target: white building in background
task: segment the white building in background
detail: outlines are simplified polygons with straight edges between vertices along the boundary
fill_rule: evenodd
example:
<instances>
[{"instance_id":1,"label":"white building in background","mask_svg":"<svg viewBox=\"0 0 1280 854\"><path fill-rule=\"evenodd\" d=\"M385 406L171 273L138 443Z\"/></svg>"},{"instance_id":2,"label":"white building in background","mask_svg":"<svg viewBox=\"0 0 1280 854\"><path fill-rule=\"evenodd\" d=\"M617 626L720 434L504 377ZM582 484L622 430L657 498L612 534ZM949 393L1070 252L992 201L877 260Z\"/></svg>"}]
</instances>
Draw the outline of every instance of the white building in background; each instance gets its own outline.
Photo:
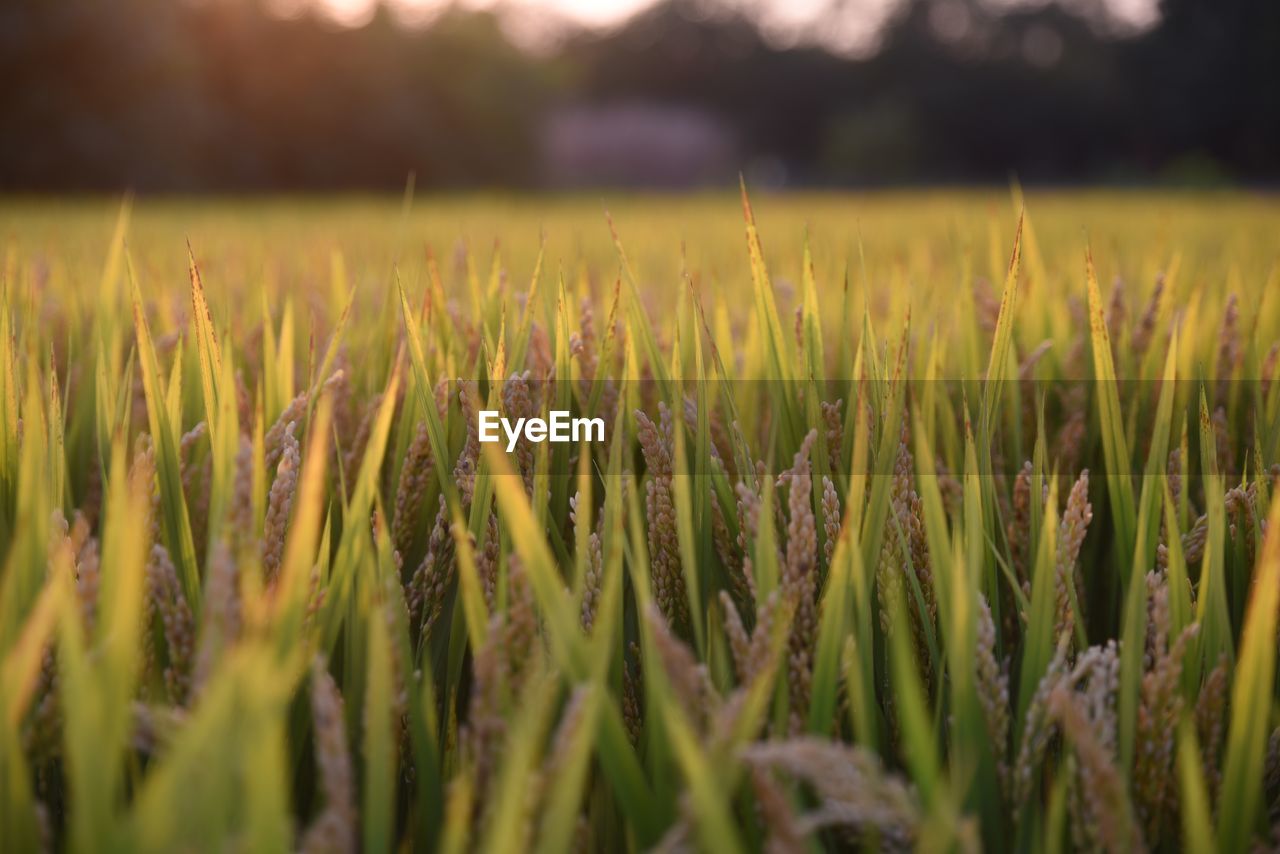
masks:
<instances>
[{"instance_id":1,"label":"white building in background","mask_svg":"<svg viewBox=\"0 0 1280 854\"><path fill-rule=\"evenodd\" d=\"M727 125L711 114L700 109L640 103L570 106L551 111L541 129L543 175L554 186L624 185L678 188L722 183L736 175L735 140Z\"/></svg>"}]
</instances>

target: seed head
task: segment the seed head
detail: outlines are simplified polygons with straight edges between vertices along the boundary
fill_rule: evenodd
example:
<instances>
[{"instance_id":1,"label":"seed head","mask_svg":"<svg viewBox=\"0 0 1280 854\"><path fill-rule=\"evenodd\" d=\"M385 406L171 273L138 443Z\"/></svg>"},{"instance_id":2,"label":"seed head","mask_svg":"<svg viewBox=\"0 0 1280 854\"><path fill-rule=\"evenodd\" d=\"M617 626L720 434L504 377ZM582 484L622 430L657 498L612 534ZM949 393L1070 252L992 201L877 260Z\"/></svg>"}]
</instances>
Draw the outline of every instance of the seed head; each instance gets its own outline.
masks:
<instances>
[{"instance_id":1,"label":"seed head","mask_svg":"<svg viewBox=\"0 0 1280 854\"><path fill-rule=\"evenodd\" d=\"M874 833L882 849L888 851L905 851L913 848L922 822L922 811L914 791L900 779L884 770L877 756L866 749L810 737L755 743L744 750L744 758L753 768L782 770L812 787L819 804L815 810L798 818L797 829L804 835L826 827L846 827L862 833Z\"/></svg>"},{"instance_id":2,"label":"seed head","mask_svg":"<svg viewBox=\"0 0 1280 854\"><path fill-rule=\"evenodd\" d=\"M1079 589L1075 590L1076 595L1072 596L1072 589L1076 586L1077 564L1080 551L1092 518L1092 507L1088 499L1088 471L1084 470L1072 488L1059 527L1055 568L1056 612L1055 637L1071 632L1076 618L1073 603L1080 604Z\"/></svg>"},{"instance_id":3,"label":"seed head","mask_svg":"<svg viewBox=\"0 0 1280 854\"><path fill-rule=\"evenodd\" d=\"M264 579L270 585L279 574L286 540L288 524L297 487L301 463L299 444L291 428L285 432L275 478L270 490L264 527L262 556Z\"/></svg>"},{"instance_id":4,"label":"seed head","mask_svg":"<svg viewBox=\"0 0 1280 854\"><path fill-rule=\"evenodd\" d=\"M664 616L674 627L688 624L687 602L680 559L672 486L672 427L669 410L660 403L660 422L657 426L641 411L637 411L638 438L649 474L646 484L646 513L649 553L655 598Z\"/></svg>"},{"instance_id":5,"label":"seed head","mask_svg":"<svg viewBox=\"0 0 1280 854\"><path fill-rule=\"evenodd\" d=\"M392 540L395 548L403 555L411 549L421 509L426 498L433 474L433 461L428 431L425 424L420 424L405 454L398 481L392 520Z\"/></svg>"},{"instance_id":6,"label":"seed head","mask_svg":"<svg viewBox=\"0 0 1280 854\"><path fill-rule=\"evenodd\" d=\"M189 688L195 638L194 619L177 578L176 571L167 551L163 545L155 544L152 548L150 559L147 564L148 598L152 612L158 615L162 623L166 649L166 663L164 677L170 700L177 704L184 704Z\"/></svg>"},{"instance_id":7,"label":"seed head","mask_svg":"<svg viewBox=\"0 0 1280 854\"><path fill-rule=\"evenodd\" d=\"M356 836L355 784L345 725L343 698L321 658L317 657L313 662L311 684L311 708L315 731L315 753L323 806L319 814L303 835L300 846L303 852L353 852L357 851Z\"/></svg>"},{"instance_id":8,"label":"seed head","mask_svg":"<svg viewBox=\"0 0 1280 854\"><path fill-rule=\"evenodd\" d=\"M1007 752L1009 725L1009 699L1008 674L998 661L996 654L996 631L990 609L985 598L980 593L978 599L979 604L977 626L976 664L977 690L979 702L982 707L988 735L996 762L997 773L1003 787L1007 790L1009 774Z\"/></svg>"}]
</instances>

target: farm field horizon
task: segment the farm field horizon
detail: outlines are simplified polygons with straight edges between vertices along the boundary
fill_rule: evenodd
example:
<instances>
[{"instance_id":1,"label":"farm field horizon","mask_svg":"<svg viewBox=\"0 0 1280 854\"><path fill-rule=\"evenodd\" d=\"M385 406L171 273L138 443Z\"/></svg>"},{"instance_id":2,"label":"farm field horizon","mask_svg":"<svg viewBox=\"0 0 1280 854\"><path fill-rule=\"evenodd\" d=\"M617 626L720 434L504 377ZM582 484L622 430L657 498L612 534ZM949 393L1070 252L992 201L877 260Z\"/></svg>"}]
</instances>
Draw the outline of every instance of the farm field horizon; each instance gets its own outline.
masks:
<instances>
[{"instance_id":1,"label":"farm field horizon","mask_svg":"<svg viewBox=\"0 0 1280 854\"><path fill-rule=\"evenodd\" d=\"M853 193L537 194L0 198L0 820L19 850L487 851L1246 850L1280 842L1280 733L1276 682L1280 589L1280 196L1253 191L1022 190L1018 187ZM601 424L577 443L483 437L484 411L528 420L563 411Z\"/></svg>"},{"instance_id":2,"label":"farm field horizon","mask_svg":"<svg viewBox=\"0 0 1280 854\"><path fill-rule=\"evenodd\" d=\"M502 273L506 295L516 299L526 290L540 252L549 283L563 275L572 293L585 281L597 303L604 303L622 272L607 220L611 218L623 240L646 307L660 314L671 308L688 274L710 309L723 308L734 321L744 320L750 276L739 193L642 194L613 192L415 195L407 212L401 195L144 197L131 201L127 241L144 296L181 292L187 277L187 243L208 273L209 288L229 296L251 291L256 303L265 294L276 317L289 295L336 316L353 289L355 304L381 304L393 287L393 267L409 289L423 289L432 259L446 298L467 300L468 280ZM1022 197L1016 189L921 189L860 193L754 193L760 238L782 300L794 309L806 244L822 296L853 290L850 306L867 307L874 320L899 319L909 300L918 320L936 324L962 288L999 298ZM1244 270L1274 262L1280 223L1280 196L1261 191L1077 189L1027 192L1025 202L1033 220L1033 262L1059 306L1083 298L1083 250L1092 248L1104 290L1120 279L1128 292L1143 293L1176 260L1182 287L1214 297L1216 288L1237 288L1241 300L1266 294L1268 281L1243 282ZM104 262L121 206L121 196L72 197L0 198L0 232L10 264L21 258L46 277L91 272ZM837 313L826 310L821 321L829 324Z\"/></svg>"},{"instance_id":3,"label":"farm field horizon","mask_svg":"<svg viewBox=\"0 0 1280 854\"><path fill-rule=\"evenodd\" d=\"M585 263L594 276L616 276L617 258L604 217L609 213L624 238L632 230L632 250L654 266L641 272L659 286L680 278L683 245L688 267L706 276L743 269L741 200L736 190L675 193L596 192L431 194L418 189L406 216L401 194L218 195L146 195L132 199L129 236L135 250L166 274L186 274L185 241L209 255L224 246L237 249L217 263L257 264L284 271L306 269L297 250L323 248L325 256L339 250L360 264L398 261L403 271L421 268L428 249L447 268L463 244L486 269L496 243L508 270L530 272L540 245L545 244L544 261L573 266ZM860 240L866 259L893 259L913 274L938 271L969 256L982 276L995 240L1007 254L1022 191L996 188L751 193L762 241L775 263L798 268L804 233L808 231L816 269L829 274L834 287L858 261ZM1155 261L1143 256L1191 252L1224 265L1235 254L1267 256L1280 214L1280 194L1261 190L1205 189L1032 189L1025 191L1025 202L1049 260L1082 249L1091 238L1096 253L1115 251L1118 262ZM100 260L112 234L123 197L116 195L0 197L0 235L8 244L59 253L67 262ZM273 238L289 241L284 253L267 253L266 244ZM165 249L176 240L180 250L167 259ZM200 247L201 236L215 245Z\"/></svg>"}]
</instances>

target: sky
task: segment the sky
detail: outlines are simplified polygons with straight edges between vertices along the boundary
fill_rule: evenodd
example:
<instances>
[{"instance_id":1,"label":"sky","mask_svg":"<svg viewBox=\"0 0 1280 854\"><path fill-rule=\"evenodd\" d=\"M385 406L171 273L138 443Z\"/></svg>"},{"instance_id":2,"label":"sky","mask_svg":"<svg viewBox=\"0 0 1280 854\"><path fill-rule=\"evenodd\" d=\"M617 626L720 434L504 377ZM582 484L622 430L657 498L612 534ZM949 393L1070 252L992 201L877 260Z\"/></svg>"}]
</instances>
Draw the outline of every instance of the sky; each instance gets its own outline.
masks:
<instances>
[{"instance_id":1,"label":"sky","mask_svg":"<svg viewBox=\"0 0 1280 854\"><path fill-rule=\"evenodd\" d=\"M815 41L832 50L855 55L873 52L879 32L901 0L715 0L718 6L746 10L760 23L765 35L781 45ZM407 21L426 23L453 2L471 8L502 9L515 38L533 49L550 42L566 23L601 29L619 25L636 13L655 4L658 0L388 0L391 6ZM1055 1L1068 8L1104 9L1112 24L1123 28L1140 30L1156 22L1158 0L982 0L993 9L1033 6ZM311 2L320 5L338 22L354 26L365 22L371 14L377 0L277 0L281 6L296 12Z\"/></svg>"},{"instance_id":2,"label":"sky","mask_svg":"<svg viewBox=\"0 0 1280 854\"><path fill-rule=\"evenodd\" d=\"M452 3L471 8L484 9L503 8L520 15L542 15L590 27L604 28L619 24L637 12L653 4L656 0L389 0L389 4L409 20L428 21ZM368 19L377 0L281 0L279 5L291 11L304 6L309 2L322 7L337 21L350 25L359 25Z\"/></svg>"}]
</instances>

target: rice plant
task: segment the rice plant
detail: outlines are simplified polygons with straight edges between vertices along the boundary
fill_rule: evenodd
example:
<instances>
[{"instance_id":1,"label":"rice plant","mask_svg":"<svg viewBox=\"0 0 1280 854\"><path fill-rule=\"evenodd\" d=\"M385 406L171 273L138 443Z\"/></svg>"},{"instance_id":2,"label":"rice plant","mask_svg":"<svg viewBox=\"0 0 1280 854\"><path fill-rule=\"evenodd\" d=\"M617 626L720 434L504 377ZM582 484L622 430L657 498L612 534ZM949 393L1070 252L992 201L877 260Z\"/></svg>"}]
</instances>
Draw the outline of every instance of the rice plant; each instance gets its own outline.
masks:
<instances>
[{"instance_id":1,"label":"rice plant","mask_svg":"<svg viewBox=\"0 0 1280 854\"><path fill-rule=\"evenodd\" d=\"M588 202L425 201L396 213L363 201L318 211L125 202L108 231L101 205L62 210L6 202L0 341L0 820L7 850L599 851L1020 850L1246 850L1280 844L1280 746L1275 685L1280 579L1280 275L1274 243L1280 208L1259 199L1046 196L1012 196L754 199L704 199L623 203L611 217ZM539 441L535 429L485 442L482 413L525 423L556 411L602 422L575 442ZM665 218L676 213L700 223L684 242ZM439 244L460 222L480 243Z\"/></svg>"}]
</instances>

